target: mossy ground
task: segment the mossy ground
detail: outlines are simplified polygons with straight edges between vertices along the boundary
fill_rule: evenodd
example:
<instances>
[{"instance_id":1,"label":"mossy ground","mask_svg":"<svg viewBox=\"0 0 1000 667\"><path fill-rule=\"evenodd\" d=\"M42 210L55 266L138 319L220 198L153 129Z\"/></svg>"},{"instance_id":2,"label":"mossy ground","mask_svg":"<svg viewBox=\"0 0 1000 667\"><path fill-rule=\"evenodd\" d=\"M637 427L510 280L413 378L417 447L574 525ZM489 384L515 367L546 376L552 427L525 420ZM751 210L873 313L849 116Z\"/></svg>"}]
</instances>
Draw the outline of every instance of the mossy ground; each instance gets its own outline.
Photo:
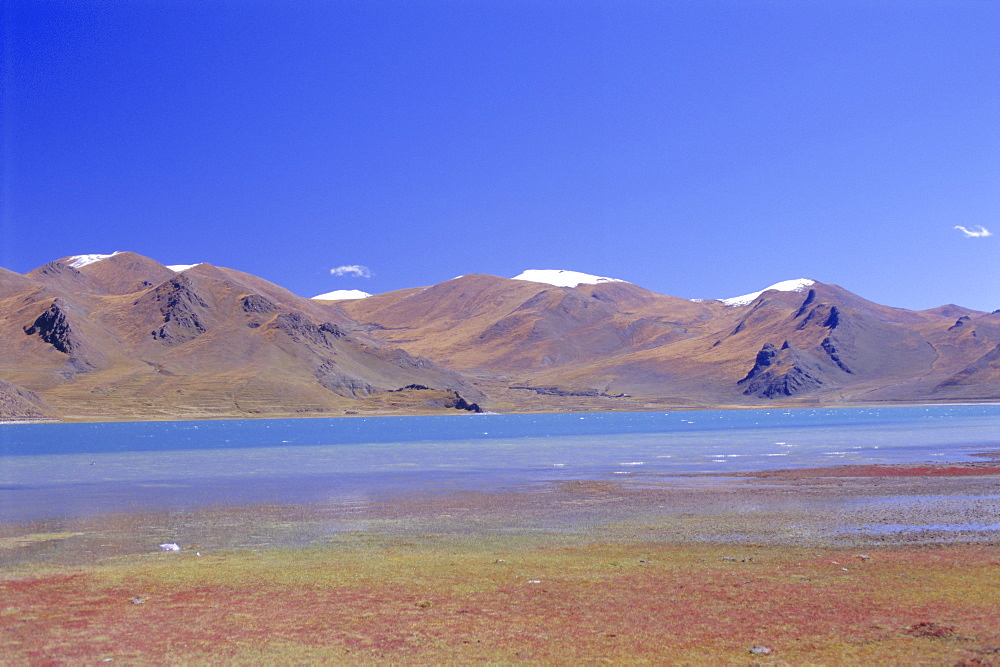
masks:
<instances>
[{"instance_id":1,"label":"mossy ground","mask_svg":"<svg viewBox=\"0 0 1000 667\"><path fill-rule=\"evenodd\" d=\"M827 518L816 513L817 502L861 494L968 493L981 499L995 492L997 475L935 477L916 471L921 479L841 478L834 486L809 474L746 484L655 490L604 483L577 483L540 493L461 494L375 503L363 530L316 531L315 515L278 508L230 508L182 518L129 516L103 522L7 531L0 547L6 571L0 579L0 664L210 664L532 663L561 664L1000 664L1000 547L989 530L958 539L910 540L822 537ZM160 552L141 527L150 523L173 530L225 532L240 548L182 541L182 552ZM295 546L283 538L301 526L309 538ZM813 500L804 506L786 499L804 494ZM754 646L768 647L770 654L750 654ZM811 524L805 543L796 531Z\"/></svg>"},{"instance_id":2,"label":"mossy ground","mask_svg":"<svg viewBox=\"0 0 1000 667\"><path fill-rule=\"evenodd\" d=\"M845 548L802 549L773 545L598 543L542 537L485 540L452 536L412 538L356 534L315 547L233 551L200 556L192 552L154 554L65 571L41 571L0 582L0 651L6 664L96 663L106 659L124 663L501 662L592 663L596 662L721 663L783 662L793 664L895 663L996 664L1000 657L1000 555L995 544L910 546L878 549L862 555ZM748 650L757 644L773 649L769 656L752 656Z\"/></svg>"}]
</instances>

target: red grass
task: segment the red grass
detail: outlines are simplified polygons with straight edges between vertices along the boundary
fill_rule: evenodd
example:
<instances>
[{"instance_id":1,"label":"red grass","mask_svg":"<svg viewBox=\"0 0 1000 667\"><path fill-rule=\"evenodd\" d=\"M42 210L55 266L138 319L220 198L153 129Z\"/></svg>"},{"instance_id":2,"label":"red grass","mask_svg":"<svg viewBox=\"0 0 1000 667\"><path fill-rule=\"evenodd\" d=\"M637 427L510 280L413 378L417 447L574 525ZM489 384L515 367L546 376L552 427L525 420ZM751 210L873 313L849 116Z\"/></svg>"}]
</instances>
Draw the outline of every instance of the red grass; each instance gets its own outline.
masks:
<instances>
[{"instance_id":1,"label":"red grass","mask_svg":"<svg viewBox=\"0 0 1000 667\"><path fill-rule=\"evenodd\" d=\"M837 477L940 477L1000 475L1000 466L974 464L963 465L878 465L853 465L747 473L745 476L765 477L778 477L786 479Z\"/></svg>"},{"instance_id":2,"label":"red grass","mask_svg":"<svg viewBox=\"0 0 1000 667\"><path fill-rule=\"evenodd\" d=\"M1000 645L1000 627L996 625L998 558L992 547L900 548L874 552L866 562L843 550L796 550L780 547L752 547L753 562L723 561L724 547L598 545L553 549L521 548L505 554L506 563L496 564L492 554L414 548L400 551L395 544L394 556L378 563L369 549L279 553L262 563L257 555L234 554L211 563L162 559L68 575L62 574L0 582L4 610L0 618L0 649L9 661L43 663L98 661L106 657L130 661L294 661L298 660L517 661L573 662L604 657L619 661L678 659L736 659L757 644L768 646L783 660L833 662L897 659L994 660L989 652Z\"/></svg>"}]
</instances>

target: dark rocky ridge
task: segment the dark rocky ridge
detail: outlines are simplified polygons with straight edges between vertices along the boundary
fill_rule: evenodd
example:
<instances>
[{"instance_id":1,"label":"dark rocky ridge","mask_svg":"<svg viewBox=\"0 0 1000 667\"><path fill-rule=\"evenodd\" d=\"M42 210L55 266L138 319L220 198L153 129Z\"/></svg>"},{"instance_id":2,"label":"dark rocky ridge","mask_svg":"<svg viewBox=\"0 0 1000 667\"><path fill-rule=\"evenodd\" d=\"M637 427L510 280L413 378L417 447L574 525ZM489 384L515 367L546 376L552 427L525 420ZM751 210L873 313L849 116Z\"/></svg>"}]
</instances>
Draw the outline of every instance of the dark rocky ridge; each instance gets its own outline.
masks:
<instances>
[{"instance_id":1,"label":"dark rocky ridge","mask_svg":"<svg viewBox=\"0 0 1000 667\"><path fill-rule=\"evenodd\" d=\"M800 393L816 389L830 382L829 376L832 370L822 359L811 353L796 349L786 340L779 350L768 342L757 355L754 365L745 377L736 383L744 387L743 395L761 398L790 397Z\"/></svg>"},{"instance_id":2,"label":"dark rocky ridge","mask_svg":"<svg viewBox=\"0 0 1000 667\"><path fill-rule=\"evenodd\" d=\"M209 306L194 290L189 279L185 276L178 276L167 281L153 290L150 295L163 318L163 324L151 332L153 339L160 341L167 345L177 345L191 340L206 332L210 318L207 312Z\"/></svg>"},{"instance_id":3,"label":"dark rocky ridge","mask_svg":"<svg viewBox=\"0 0 1000 667\"><path fill-rule=\"evenodd\" d=\"M66 314L60 306L59 301L57 300L30 325L23 328L25 333L30 336L37 335L42 340L64 354L70 354L74 349L78 348L79 344L67 320Z\"/></svg>"}]
</instances>

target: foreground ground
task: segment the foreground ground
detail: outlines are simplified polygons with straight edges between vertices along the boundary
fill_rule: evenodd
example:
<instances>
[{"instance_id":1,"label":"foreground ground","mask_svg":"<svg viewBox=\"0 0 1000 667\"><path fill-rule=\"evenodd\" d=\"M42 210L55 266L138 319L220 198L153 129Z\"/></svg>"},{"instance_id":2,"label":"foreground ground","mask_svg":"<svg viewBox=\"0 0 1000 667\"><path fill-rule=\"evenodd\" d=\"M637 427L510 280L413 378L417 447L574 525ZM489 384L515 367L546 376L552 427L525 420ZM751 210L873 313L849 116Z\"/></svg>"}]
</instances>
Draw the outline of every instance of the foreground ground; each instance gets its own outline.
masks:
<instances>
[{"instance_id":1,"label":"foreground ground","mask_svg":"<svg viewBox=\"0 0 1000 667\"><path fill-rule=\"evenodd\" d=\"M97 518L65 525L6 526L0 538L0 661L6 664L181 663L275 663L472 662L762 664L1000 664L1000 552L995 525L1000 467L986 460L981 465L840 468L711 481L580 482L514 493L441 495L385 501L352 508L214 508L183 516L135 515ZM156 543L176 535L181 552L159 552Z\"/></svg>"}]
</instances>

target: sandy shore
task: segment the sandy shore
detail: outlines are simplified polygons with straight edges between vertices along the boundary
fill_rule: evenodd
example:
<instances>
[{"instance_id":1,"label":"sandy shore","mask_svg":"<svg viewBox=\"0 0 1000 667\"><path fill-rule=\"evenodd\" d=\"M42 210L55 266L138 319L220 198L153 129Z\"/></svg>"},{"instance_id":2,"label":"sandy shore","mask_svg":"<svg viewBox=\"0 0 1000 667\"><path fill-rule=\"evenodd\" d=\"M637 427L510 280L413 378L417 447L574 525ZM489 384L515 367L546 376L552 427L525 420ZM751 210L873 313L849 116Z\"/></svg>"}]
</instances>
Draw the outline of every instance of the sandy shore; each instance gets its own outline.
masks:
<instances>
[{"instance_id":1,"label":"sandy shore","mask_svg":"<svg viewBox=\"0 0 1000 667\"><path fill-rule=\"evenodd\" d=\"M986 456L980 463L936 466L849 466L724 477L624 477L613 482L580 481L499 492L414 495L321 506L218 507L178 514L142 513L0 527L0 662L23 663L271 662L284 663L456 662L814 664L875 663L1000 664L1000 524L1000 464ZM162 542L178 542L182 552L159 552Z\"/></svg>"}]
</instances>

